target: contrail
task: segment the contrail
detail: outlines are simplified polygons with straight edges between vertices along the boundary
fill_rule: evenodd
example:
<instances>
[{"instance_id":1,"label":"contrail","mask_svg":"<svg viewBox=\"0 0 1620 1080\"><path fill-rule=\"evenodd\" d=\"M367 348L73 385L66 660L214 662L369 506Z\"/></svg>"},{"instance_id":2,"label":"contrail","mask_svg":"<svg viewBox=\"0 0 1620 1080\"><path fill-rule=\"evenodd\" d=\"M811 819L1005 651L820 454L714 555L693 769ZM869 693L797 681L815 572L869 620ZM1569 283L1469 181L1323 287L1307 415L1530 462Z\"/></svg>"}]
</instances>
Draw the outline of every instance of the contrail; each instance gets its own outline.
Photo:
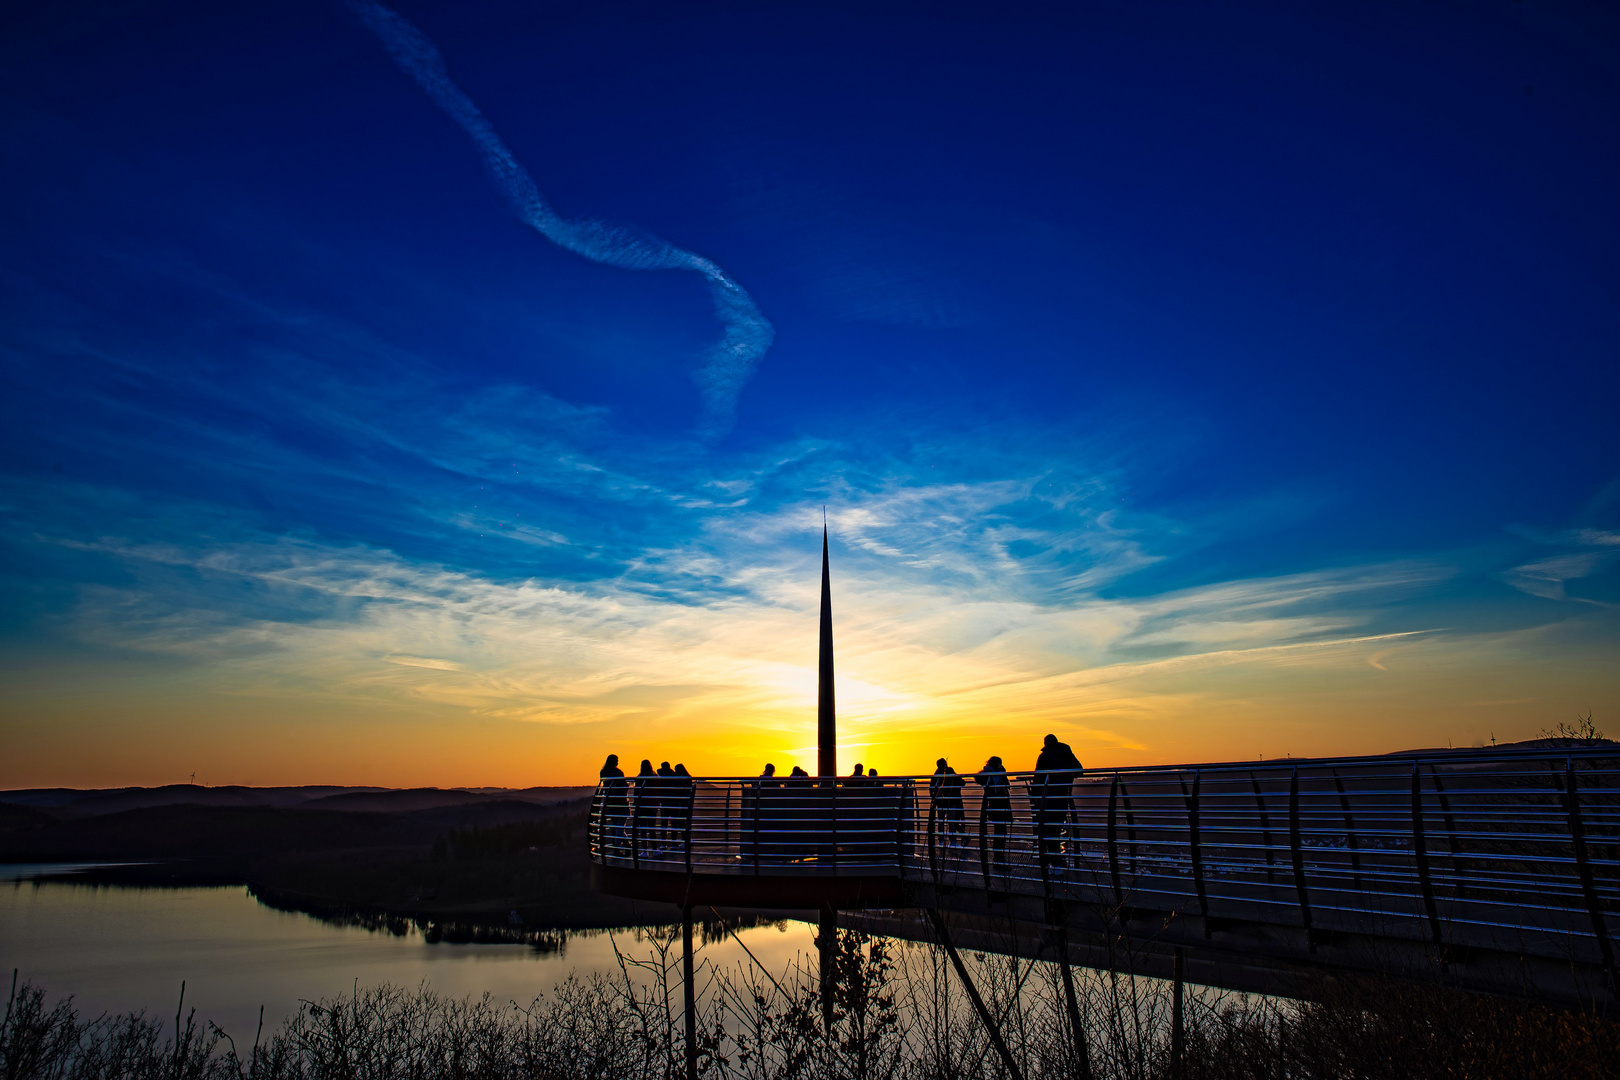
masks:
<instances>
[{"instance_id":1,"label":"contrail","mask_svg":"<svg viewBox=\"0 0 1620 1080\"><path fill-rule=\"evenodd\" d=\"M471 99L450 78L441 53L431 41L400 14L372 0L349 0L349 6L379 38L395 62L471 137L490 176L517 215L554 244L597 262L634 270L692 270L705 276L724 333L694 377L702 394L704 413L698 429L702 437L718 437L732 428L739 393L774 340L774 330L749 294L713 261L638 230L591 220L571 220L561 217L542 196L534 182Z\"/></svg>"}]
</instances>

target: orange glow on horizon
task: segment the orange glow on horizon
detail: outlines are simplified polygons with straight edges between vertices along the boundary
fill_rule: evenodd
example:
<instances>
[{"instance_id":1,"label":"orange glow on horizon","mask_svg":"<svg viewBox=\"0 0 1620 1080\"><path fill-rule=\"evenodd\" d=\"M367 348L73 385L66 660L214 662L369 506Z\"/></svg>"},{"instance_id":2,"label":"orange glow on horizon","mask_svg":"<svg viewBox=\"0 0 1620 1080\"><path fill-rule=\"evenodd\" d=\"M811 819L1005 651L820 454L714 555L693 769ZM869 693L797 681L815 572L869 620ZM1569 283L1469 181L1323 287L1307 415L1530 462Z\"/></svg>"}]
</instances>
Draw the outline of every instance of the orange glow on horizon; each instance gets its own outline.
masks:
<instances>
[{"instance_id":1,"label":"orange glow on horizon","mask_svg":"<svg viewBox=\"0 0 1620 1080\"><path fill-rule=\"evenodd\" d=\"M1580 640L1538 632L1462 639L1438 635L1213 654L951 686L930 694L918 688L914 665L884 666L840 648L840 772L859 761L888 775L927 774L944 755L960 773L975 770L993 753L1014 769L1031 767L1042 736L1051 731L1072 745L1087 767L1381 752L1524 739L1620 694L1620 676L1597 649L1582 650ZM149 785L184 782L193 771L204 784L522 787L590 784L610 751L632 772L641 759L681 761L697 775L756 775L767 760L785 774L794 765L814 770L814 669L764 664L758 683L649 693L604 717L592 706L575 722L542 721L478 711L423 695L400 701L351 702L178 687L131 686L136 680L64 680L60 671L9 698L10 749L0 772L4 787ZM435 677L442 669L402 666L400 670Z\"/></svg>"}]
</instances>

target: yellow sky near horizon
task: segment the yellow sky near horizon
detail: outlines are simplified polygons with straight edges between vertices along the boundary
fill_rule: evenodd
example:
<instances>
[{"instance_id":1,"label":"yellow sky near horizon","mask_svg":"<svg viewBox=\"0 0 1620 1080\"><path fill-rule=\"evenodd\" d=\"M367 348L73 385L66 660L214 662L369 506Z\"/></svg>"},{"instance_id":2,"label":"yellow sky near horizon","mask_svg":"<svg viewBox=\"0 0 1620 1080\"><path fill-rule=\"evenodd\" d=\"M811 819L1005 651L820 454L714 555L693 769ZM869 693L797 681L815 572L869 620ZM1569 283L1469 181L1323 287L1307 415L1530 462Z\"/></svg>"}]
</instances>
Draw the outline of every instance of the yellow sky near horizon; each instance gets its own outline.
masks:
<instances>
[{"instance_id":1,"label":"yellow sky near horizon","mask_svg":"<svg viewBox=\"0 0 1620 1080\"><path fill-rule=\"evenodd\" d=\"M696 775L755 775L766 762L814 767L819 549L802 543L803 522L792 515L731 523L755 548L724 560L702 545L657 554L661 581L723 579L727 587L680 592L629 578L585 582L500 578L404 558L385 550L287 539L196 547L100 542L128 571L117 584L84 584L57 626L75 649L14 650L0 679L0 787L208 784L528 787L590 783L610 751L632 770L641 759L681 761ZM1448 596L1459 570L1438 559L1374 563L1120 595L1100 586L1146 558L1125 539L1082 538L1109 551L1081 574L1036 582L949 544L901 557L850 528L832 571L841 772L859 761L888 775L929 772L942 754L964 772L999 754L1010 768L1031 768L1043 734L1058 733L1090 767L1382 752L1526 739L1591 711L1601 727L1620 709L1620 608L1497 584L1492 605L1459 606ZM261 599L249 614L234 599L248 590Z\"/></svg>"},{"instance_id":2,"label":"yellow sky near horizon","mask_svg":"<svg viewBox=\"0 0 1620 1080\"><path fill-rule=\"evenodd\" d=\"M631 770L639 759L682 761L698 775L753 775L766 762L814 767L814 645L802 631L790 649L808 662L793 664L763 647L718 661L713 641L688 673L709 682L625 683L569 708L525 701L521 687L507 686L515 713L490 706L497 688L521 681L512 672L472 675L449 660L435 665L384 657L348 688L333 688L311 669L306 685L253 686L238 664L177 677L109 664L75 671L58 665L14 679L6 704L9 750L0 766L0 787L154 785L188 780L211 785L335 784L520 787L590 783L607 752L617 752ZM941 754L965 770L998 753L1013 768L1030 768L1045 732L1057 732L1090 767L1380 752L1525 739L1594 708L1601 727L1607 703L1620 698L1620 673L1575 627L1557 626L1502 634L1407 633L1208 651L1176 657L1049 671L976 655L910 656L904 644L862 649L856 626L839 650L840 769L861 761L889 775L929 772Z\"/></svg>"}]
</instances>

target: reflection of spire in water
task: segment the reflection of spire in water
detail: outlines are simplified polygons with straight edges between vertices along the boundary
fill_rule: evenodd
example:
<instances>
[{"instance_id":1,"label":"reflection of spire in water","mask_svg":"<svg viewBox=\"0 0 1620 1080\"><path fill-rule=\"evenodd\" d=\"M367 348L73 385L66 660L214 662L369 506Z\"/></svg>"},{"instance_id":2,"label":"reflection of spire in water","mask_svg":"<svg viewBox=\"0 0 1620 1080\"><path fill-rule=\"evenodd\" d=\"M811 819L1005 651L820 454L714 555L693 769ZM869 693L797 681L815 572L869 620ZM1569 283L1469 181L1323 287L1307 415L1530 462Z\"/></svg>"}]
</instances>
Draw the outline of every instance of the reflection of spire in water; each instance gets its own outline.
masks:
<instances>
[{"instance_id":1,"label":"reflection of spire in water","mask_svg":"<svg viewBox=\"0 0 1620 1080\"><path fill-rule=\"evenodd\" d=\"M821 579L820 640L818 694L818 776L837 776L832 622L827 529L824 523L822 574Z\"/></svg>"},{"instance_id":2,"label":"reflection of spire in water","mask_svg":"<svg viewBox=\"0 0 1620 1080\"><path fill-rule=\"evenodd\" d=\"M824 522L821 588L818 697L818 775L825 777L837 776L832 622L827 528ZM834 1016L837 922L835 910L824 906L819 914L819 930L817 941L819 952L820 998L824 1031L831 1036Z\"/></svg>"},{"instance_id":3,"label":"reflection of spire in water","mask_svg":"<svg viewBox=\"0 0 1620 1080\"><path fill-rule=\"evenodd\" d=\"M821 592L818 697L818 776L831 777L837 776L832 623L827 527L824 521ZM819 954L820 998L824 1031L830 1036L833 1030L837 939L837 913L829 906L823 906L819 914L818 950Z\"/></svg>"}]
</instances>

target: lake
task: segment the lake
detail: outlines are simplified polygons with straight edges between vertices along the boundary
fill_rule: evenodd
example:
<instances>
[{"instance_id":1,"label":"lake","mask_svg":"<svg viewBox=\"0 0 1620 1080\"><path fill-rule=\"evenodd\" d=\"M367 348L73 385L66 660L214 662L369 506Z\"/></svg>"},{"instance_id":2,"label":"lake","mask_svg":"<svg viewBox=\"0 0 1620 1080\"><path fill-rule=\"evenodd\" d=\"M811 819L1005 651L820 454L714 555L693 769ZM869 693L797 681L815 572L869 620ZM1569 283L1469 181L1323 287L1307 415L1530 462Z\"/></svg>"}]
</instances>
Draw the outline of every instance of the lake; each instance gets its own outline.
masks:
<instances>
[{"instance_id":1,"label":"lake","mask_svg":"<svg viewBox=\"0 0 1620 1080\"><path fill-rule=\"evenodd\" d=\"M386 982L411 987L424 983L445 996L483 995L526 1004L574 972L618 974L615 944L628 955L648 956L651 948L633 931L568 933L557 952L540 951L523 944L459 944L429 942L415 926L402 935L325 922L307 915L276 910L257 902L244 887L133 888L32 880L46 867L0 865L0 968L8 982L11 968L56 997L72 993L82 1014L141 1010L172 1019L184 979L186 1004L242 1042L251 1043L262 1004L267 1033L297 1009L299 1000L327 997ZM791 921L746 929L700 948L696 958L723 967L752 963L737 939L771 972L779 975L798 954L813 951L814 926Z\"/></svg>"}]
</instances>

